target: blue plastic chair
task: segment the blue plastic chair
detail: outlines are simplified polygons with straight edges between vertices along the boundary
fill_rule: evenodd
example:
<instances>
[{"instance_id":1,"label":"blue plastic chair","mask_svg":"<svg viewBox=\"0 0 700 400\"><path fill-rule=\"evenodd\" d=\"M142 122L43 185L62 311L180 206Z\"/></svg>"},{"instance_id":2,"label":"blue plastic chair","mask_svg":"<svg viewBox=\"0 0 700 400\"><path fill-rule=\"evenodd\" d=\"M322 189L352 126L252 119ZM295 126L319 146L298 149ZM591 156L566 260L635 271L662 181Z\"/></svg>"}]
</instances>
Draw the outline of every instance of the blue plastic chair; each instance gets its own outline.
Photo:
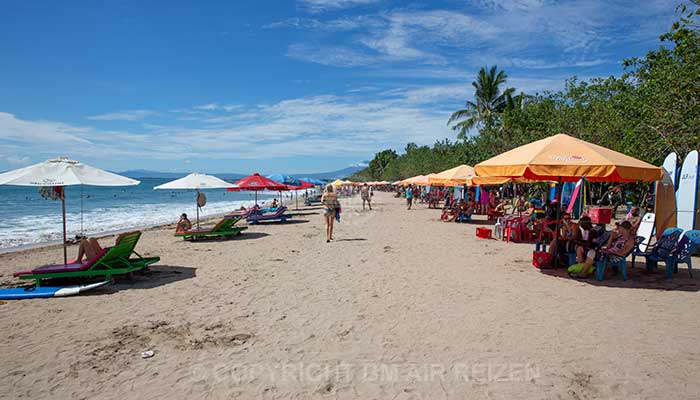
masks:
<instances>
[{"instance_id":1,"label":"blue plastic chair","mask_svg":"<svg viewBox=\"0 0 700 400\"><path fill-rule=\"evenodd\" d=\"M628 256L636 251L639 251L639 246L644 242L645 238L642 236L636 236L634 239L635 244L631 250L626 254L617 262L610 262L607 254L600 260L596 262L596 280L601 281L603 280L606 266L609 265L615 270L613 271L622 270L623 280L627 281L628 276L627 273L627 262L626 260Z\"/></svg>"},{"instance_id":2,"label":"blue plastic chair","mask_svg":"<svg viewBox=\"0 0 700 400\"><path fill-rule=\"evenodd\" d=\"M683 230L679 228L667 228L657 242L652 245L649 245L645 251L637 250L632 252L632 264L634 265L636 255L639 256L645 257L647 270L652 272L656 267L659 261L665 261L676 247Z\"/></svg>"},{"instance_id":3,"label":"blue plastic chair","mask_svg":"<svg viewBox=\"0 0 700 400\"><path fill-rule=\"evenodd\" d=\"M700 244L700 230L690 230L685 232L683 236L676 247L665 260L666 266L666 274L668 279L671 279L673 274L677 272L679 263L683 263L687 264L690 276L692 279L692 255Z\"/></svg>"}]
</instances>

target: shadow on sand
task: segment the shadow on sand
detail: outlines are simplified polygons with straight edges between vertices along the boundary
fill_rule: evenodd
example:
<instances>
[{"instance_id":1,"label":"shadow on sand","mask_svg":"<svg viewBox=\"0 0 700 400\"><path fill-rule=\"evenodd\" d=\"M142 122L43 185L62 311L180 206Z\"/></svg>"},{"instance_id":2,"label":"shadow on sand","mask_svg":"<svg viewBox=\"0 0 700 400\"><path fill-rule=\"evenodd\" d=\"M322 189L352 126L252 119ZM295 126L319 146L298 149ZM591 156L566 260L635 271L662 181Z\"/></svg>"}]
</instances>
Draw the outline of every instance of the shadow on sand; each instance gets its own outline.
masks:
<instances>
[{"instance_id":1,"label":"shadow on sand","mask_svg":"<svg viewBox=\"0 0 700 400\"><path fill-rule=\"evenodd\" d=\"M642 267L632 268L628 265L628 280L624 281L621 273L614 274L611 267L606 268L606 273L603 281L597 281L594 275L586 279L576 279L577 281L595 286L624 288L631 289L642 289L695 292L700 292L700 280L690 278L687 269L680 269L671 280L666 279L665 268L660 268L651 272L647 271L641 263L637 265ZM541 270L541 273L551 277L565 279L575 279L568 276L566 268L562 268Z\"/></svg>"},{"instance_id":2,"label":"shadow on sand","mask_svg":"<svg viewBox=\"0 0 700 400\"><path fill-rule=\"evenodd\" d=\"M253 232L249 230L245 230L239 235L227 237L212 237L202 238L195 240L187 240L186 243L202 243L223 242L232 241L230 242L245 240L250 240L265 237L270 235L268 233L260 232Z\"/></svg>"},{"instance_id":3,"label":"shadow on sand","mask_svg":"<svg viewBox=\"0 0 700 400\"><path fill-rule=\"evenodd\" d=\"M285 222L282 222L278 220L272 221L261 221L254 224L250 224L249 226L253 227L257 226L274 225L291 225L295 224L308 223L309 221L310 220L296 219L289 219Z\"/></svg>"}]
</instances>

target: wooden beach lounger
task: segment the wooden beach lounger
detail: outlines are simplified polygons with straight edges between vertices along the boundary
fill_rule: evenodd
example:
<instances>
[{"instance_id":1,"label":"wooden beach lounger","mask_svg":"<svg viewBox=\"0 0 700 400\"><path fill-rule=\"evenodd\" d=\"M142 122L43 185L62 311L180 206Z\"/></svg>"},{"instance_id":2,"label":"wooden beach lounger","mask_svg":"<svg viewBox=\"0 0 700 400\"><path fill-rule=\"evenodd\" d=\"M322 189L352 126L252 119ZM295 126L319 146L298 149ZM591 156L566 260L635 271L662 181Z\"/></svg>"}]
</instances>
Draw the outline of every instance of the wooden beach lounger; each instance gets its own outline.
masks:
<instances>
[{"instance_id":1,"label":"wooden beach lounger","mask_svg":"<svg viewBox=\"0 0 700 400\"><path fill-rule=\"evenodd\" d=\"M13 276L23 279L34 279L38 288L42 279L58 278L91 277L103 276L107 280L111 280L113 276L130 274L143 269L159 261L160 257L143 257L133 251L141 235L141 231L136 231L122 234L117 238L115 246L106 248L94 258L80 263L74 262L67 264L55 264L43 266L32 270L16 272Z\"/></svg>"},{"instance_id":2,"label":"wooden beach lounger","mask_svg":"<svg viewBox=\"0 0 700 400\"><path fill-rule=\"evenodd\" d=\"M242 219L240 216L231 215L224 218L211 228L201 229L194 229L182 232L176 232L175 236L181 237L185 240L193 240L205 238L220 237L230 237L240 235L243 230L247 229L247 227L241 227L233 226Z\"/></svg>"},{"instance_id":3,"label":"wooden beach lounger","mask_svg":"<svg viewBox=\"0 0 700 400\"><path fill-rule=\"evenodd\" d=\"M252 215L247 218L247 222L250 224L255 224L262 221L273 221L278 220L283 223L289 218L291 217L288 213L286 215L287 207L283 206L277 209L275 213L271 214L258 214Z\"/></svg>"}]
</instances>

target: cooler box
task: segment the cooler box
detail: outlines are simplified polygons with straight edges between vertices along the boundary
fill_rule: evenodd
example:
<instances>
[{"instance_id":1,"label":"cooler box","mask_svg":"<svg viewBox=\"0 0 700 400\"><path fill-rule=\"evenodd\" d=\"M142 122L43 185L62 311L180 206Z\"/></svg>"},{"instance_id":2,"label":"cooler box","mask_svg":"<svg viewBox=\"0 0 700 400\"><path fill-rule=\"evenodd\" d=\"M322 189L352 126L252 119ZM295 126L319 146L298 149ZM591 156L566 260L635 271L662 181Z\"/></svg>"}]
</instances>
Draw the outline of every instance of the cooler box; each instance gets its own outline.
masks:
<instances>
[{"instance_id":1,"label":"cooler box","mask_svg":"<svg viewBox=\"0 0 700 400\"><path fill-rule=\"evenodd\" d=\"M593 223L598 224L610 224L612 217L612 209L603 207L591 207L588 211L588 215Z\"/></svg>"},{"instance_id":2,"label":"cooler box","mask_svg":"<svg viewBox=\"0 0 700 400\"><path fill-rule=\"evenodd\" d=\"M488 228L482 227L477 227L476 230L476 237L488 239L492 237L492 230Z\"/></svg>"}]
</instances>

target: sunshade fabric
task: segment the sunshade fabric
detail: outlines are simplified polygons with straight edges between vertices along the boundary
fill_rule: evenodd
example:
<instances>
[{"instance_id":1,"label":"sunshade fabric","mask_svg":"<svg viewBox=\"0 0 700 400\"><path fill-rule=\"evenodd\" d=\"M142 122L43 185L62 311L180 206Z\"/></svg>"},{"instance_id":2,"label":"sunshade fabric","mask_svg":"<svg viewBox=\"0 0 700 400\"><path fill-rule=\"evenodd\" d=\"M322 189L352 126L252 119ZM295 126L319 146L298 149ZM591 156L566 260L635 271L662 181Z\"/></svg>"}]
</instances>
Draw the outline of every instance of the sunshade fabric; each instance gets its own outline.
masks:
<instances>
[{"instance_id":1,"label":"sunshade fabric","mask_svg":"<svg viewBox=\"0 0 700 400\"><path fill-rule=\"evenodd\" d=\"M197 173L193 173L181 178L154 187L154 189L197 189L195 190L204 189L227 188L237 187L237 186L214 176Z\"/></svg>"},{"instance_id":2,"label":"sunshade fabric","mask_svg":"<svg viewBox=\"0 0 700 400\"><path fill-rule=\"evenodd\" d=\"M547 180L577 181L580 177L584 176L590 181L627 182L638 181L656 181L661 179L663 175L661 168L626 155L564 134L558 134L547 138L527 144L501 154L478 164L474 167L476 175L480 177L500 177L523 178L542 181Z\"/></svg>"},{"instance_id":3,"label":"sunshade fabric","mask_svg":"<svg viewBox=\"0 0 700 400\"><path fill-rule=\"evenodd\" d=\"M67 186L76 185L105 186L126 186L139 185L139 181L103 170L63 157L61 157L30 166L6 172L0 175L0 185L33 186Z\"/></svg>"}]
</instances>

